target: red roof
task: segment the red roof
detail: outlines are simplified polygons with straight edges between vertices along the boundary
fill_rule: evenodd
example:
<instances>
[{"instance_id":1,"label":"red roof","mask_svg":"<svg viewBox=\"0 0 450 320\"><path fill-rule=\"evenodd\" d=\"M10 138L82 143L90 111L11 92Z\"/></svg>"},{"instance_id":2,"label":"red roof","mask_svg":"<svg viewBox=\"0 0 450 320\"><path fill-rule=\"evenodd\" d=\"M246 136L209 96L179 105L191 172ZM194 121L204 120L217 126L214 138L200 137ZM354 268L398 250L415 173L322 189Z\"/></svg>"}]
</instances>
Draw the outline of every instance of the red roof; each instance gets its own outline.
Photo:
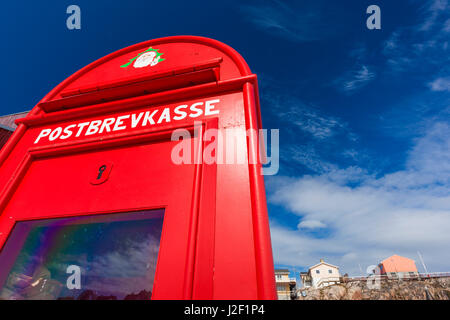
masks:
<instances>
[{"instance_id":1,"label":"red roof","mask_svg":"<svg viewBox=\"0 0 450 320\"><path fill-rule=\"evenodd\" d=\"M13 114L2 116L0 116L0 148L1 148L5 145L9 138L17 127L15 123L14 122L16 119L25 117L28 113L30 111L25 111L27 112L24 112Z\"/></svg>"},{"instance_id":2,"label":"red roof","mask_svg":"<svg viewBox=\"0 0 450 320\"><path fill-rule=\"evenodd\" d=\"M394 255L388 258L387 258L380 263L381 266L382 264L382 273L397 272L418 272L416 265L414 260L404 257L396 255Z\"/></svg>"},{"instance_id":3,"label":"red roof","mask_svg":"<svg viewBox=\"0 0 450 320\"><path fill-rule=\"evenodd\" d=\"M24 112L18 113L1 116L0 117L0 127L7 130L10 129L10 131L14 131L17 126L16 125L14 122L16 119L25 117L28 113L30 111L26 111Z\"/></svg>"},{"instance_id":4,"label":"red roof","mask_svg":"<svg viewBox=\"0 0 450 320\"><path fill-rule=\"evenodd\" d=\"M0 127L0 149L5 143L6 145L7 140L8 140L12 133L12 131L4 129L5 128Z\"/></svg>"}]
</instances>

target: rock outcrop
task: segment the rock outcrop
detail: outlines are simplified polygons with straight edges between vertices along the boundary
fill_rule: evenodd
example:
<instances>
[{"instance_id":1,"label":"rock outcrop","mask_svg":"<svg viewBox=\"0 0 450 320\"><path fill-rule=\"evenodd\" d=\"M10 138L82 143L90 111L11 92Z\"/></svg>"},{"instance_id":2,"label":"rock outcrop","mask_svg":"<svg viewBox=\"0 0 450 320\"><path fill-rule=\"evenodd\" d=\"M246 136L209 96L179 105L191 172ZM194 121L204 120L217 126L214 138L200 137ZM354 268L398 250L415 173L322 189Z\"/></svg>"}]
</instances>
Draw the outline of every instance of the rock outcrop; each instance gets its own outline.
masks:
<instances>
[{"instance_id":1,"label":"rock outcrop","mask_svg":"<svg viewBox=\"0 0 450 320\"><path fill-rule=\"evenodd\" d=\"M309 288L299 290L298 299L301 300L450 300L450 278L436 278L434 279L426 279L410 281L400 280L384 280L380 281L379 286L372 286L365 281L359 281L343 283L333 285L319 289Z\"/></svg>"}]
</instances>

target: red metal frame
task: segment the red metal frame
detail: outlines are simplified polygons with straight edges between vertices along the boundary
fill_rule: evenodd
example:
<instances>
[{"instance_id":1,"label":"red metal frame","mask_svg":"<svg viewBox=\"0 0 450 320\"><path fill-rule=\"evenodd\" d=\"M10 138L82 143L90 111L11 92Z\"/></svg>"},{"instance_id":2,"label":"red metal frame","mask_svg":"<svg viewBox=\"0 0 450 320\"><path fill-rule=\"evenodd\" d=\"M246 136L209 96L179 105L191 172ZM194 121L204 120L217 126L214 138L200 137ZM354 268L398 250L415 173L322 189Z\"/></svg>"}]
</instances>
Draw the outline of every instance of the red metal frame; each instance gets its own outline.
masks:
<instances>
[{"instance_id":1,"label":"red metal frame","mask_svg":"<svg viewBox=\"0 0 450 320\"><path fill-rule=\"evenodd\" d=\"M189 36L178 36L152 40L121 49L94 62L72 75L56 87L39 102L26 117L17 121L18 127L0 153L0 249L5 241L15 222L15 217L5 217L6 209L15 193L26 178L28 170L34 161L91 151L147 142L151 140L165 140L173 129L188 128L193 131L192 123L184 122L112 134L100 139L95 137L72 141L60 142L45 146L32 145L37 131L46 126L52 126L74 120L98 117L160 104L168 104L182 101L219 96L226 101L231 101L226 121L222 118L199 118L202 124L199 137L203 136L203 130L210 128L222 129L228 126L243 126L247 129L258 129L262 128L256 78L240 55L227 45L211 39ZM167 288L155 288L154 297L165 298L206 299L276 299L272 252L263 178L261 174L261 162L255 164L224 166L202 164L195 166L189 232L187 242L184 280L182 294L175 294ZM149 46L174 45L180 44L204 46L206 54L214 50L222 55L205 63L196 62L193 71L214 67L216 81L179 88L169 88L164 91L126 97L121 99L86 105L74 105L69 109L64 109L64 105L54 102L95 92L100 99L105 90L153 79L161 79L161 75L179 74L192 72L191 68L174 68L176 72L164 70L148 75L138 75L114 81L99 78L98 84L83 82L84 77L117 58L124 57ZM249 136L247 140L247 156L257 160L259 152L257 137ZM165 250L163 246L170 241L163 228L160 254ZM161 271L159 259L155 278L156 282ZM202 142L202 151L211 142ZM92 214L91 211L77 214ZM242 110L243 120L239 115Z\"/></svg>"}]
</instances>

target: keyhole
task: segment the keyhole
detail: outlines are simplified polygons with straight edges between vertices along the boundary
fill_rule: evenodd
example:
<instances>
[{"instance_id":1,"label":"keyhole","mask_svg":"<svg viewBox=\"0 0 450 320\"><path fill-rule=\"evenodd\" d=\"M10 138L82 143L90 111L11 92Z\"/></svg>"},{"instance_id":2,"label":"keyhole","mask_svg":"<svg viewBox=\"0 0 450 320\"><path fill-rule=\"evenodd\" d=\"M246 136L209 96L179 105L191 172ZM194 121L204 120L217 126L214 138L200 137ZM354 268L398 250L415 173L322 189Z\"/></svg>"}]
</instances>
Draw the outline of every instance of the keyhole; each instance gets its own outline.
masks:
<instances>
[{"instance_id":1,"label":"keyhole","mask_svg":"<svg viewBox=\"0 0 450 320\"><path fill-rule=\"evenodd\" d=\"M101 177L103 173L106 169L106 165L102 165L99 169L99 174L98 172L97 180L101 179Z\"/></svg>"}]
</instances>

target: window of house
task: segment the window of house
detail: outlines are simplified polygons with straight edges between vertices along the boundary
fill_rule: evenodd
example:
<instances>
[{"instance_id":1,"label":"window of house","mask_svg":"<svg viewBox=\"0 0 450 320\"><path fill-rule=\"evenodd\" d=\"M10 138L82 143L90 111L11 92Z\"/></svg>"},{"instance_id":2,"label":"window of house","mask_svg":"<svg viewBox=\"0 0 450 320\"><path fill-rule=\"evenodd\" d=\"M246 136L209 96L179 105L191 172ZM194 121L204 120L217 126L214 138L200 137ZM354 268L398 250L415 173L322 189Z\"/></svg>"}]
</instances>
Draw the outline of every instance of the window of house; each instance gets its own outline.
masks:
<instances>
[{"instance_id":1,"label":"window of house","mask_svg":"<svg viewBox=\"0 0 450 320\"><path fill-rule=\"evenodd\" d=\"M320 270L316 270L316 274L320 274Z\"/></svg>"},{"instance_id":2,"label":"window of house","mask_svg":"<svg viewBox=\"0 0 450 320\"><path fill-rule=\"evenodd\" d=\"M276 277L277 280L281 280L282 279L282 275L277 274Z\"/></svg>"},{"instance_id":3,"label":"window of house","mask_svg":"<svg viewBox=\"0 0 450 320\"><path fill-rule=\"evenodd\" d=\"M277 291L287 291L287 289L285 285L283 284L278 284L276 285Z\"/></svg>"},{"instance_id":4,"label":"window of house","mask_svg":"<svg viewBox=\"0 0 450 320\"><path fill-rule=\"evenodd\" d=\"M332 274L332 270L330 268L328 271L329 274Z\"/></svg>"}]
</instances>

